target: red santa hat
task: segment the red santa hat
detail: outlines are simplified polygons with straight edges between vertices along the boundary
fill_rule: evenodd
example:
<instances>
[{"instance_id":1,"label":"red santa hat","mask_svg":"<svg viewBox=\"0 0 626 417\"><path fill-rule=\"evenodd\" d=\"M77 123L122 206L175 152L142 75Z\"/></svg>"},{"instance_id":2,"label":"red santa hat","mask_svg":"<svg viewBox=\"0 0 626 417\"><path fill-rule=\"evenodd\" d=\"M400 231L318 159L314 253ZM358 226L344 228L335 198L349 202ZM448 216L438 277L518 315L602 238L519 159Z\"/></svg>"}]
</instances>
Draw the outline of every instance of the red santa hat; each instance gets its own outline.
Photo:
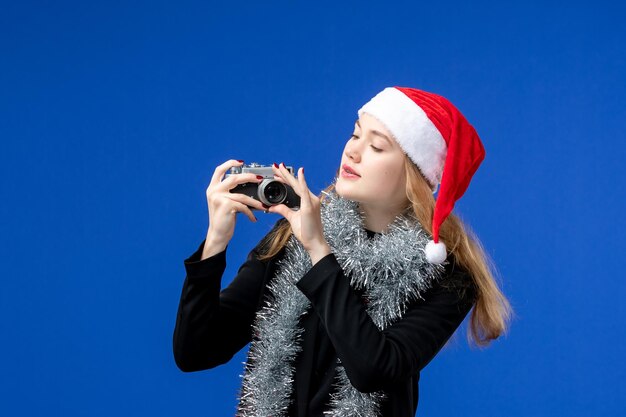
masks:
<instances>
[{"instance_id":1,"label":"red santa hat","mask_svg":"<svg viewBox=\"0 0 626 417\"><path fill-rule=\"evenodd\" d=\"M420 170L429 183L434 194L439 186L432 223L433 239L426 244L425 252L428 262L440 264L448 257L445 244L439 241L439 230L440 226L453 209L455 203L465 192L473 175L485 157L485 150L475 130L456 107L444 97L417 89L402 87L387 87L358 110L359 117L364 113L370 114L381 122Z\"/></svg>"}]
</instances>

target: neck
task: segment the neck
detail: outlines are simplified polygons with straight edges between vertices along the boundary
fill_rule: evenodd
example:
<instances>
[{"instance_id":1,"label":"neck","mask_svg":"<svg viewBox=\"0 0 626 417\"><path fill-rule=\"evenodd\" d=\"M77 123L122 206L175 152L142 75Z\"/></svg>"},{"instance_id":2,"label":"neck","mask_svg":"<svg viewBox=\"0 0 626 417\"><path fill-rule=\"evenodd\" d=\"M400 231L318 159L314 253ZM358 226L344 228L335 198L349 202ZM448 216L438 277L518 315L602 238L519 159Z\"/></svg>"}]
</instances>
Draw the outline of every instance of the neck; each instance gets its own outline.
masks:
<instances>
[{"instance_id":1,"label":"neck","mask_svg":"<svg viewBox=\"0 0 626 417\"><path fill-rule=\"evenodd\" d=\"M370 204L363 203L359 203L359 207L363 214L364 222L364 227L368 230L375 232L382 233L386 232L388 227L395 219L399 215L404 211L398 208L387 206L374 206Z\"/></svg>"}]
</instances>

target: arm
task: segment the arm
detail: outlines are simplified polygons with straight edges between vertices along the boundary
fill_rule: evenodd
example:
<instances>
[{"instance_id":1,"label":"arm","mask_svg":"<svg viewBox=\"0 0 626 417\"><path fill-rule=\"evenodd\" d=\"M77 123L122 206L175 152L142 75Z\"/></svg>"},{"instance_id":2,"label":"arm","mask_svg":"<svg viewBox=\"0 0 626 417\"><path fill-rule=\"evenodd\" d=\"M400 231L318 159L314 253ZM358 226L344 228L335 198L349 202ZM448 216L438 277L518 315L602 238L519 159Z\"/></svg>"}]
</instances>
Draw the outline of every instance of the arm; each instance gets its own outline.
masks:
<instances>
[{"instance_id":1,"label":"arm","mask_svg":"<svg viewBox=\"0 0 626 417\"><path fill-rule=\"evenodd\" d=\"M201 260L205 242L203 241L195 253L184 261L187 274L182 289L173 336L173 351L176 364L183 372L189 372L213 368L229 361L233 355L246 345L251 340L251 328L257 308L263 292L267 263L257 260L259 244L251 251L232 282L220 293L221 279L226 267L226 250Z\"/></svg>"},{"instance_id":2,"label":"arm","mask_svg":"<svg viewBox=\"0 0 626 417\"><path fill-rule=\"evenodd\" d=\"M225 250L234 233L237 212L244 213L253 222L257 221L251 209L264 209L261 202L243 194L229 192L240 184L251 182L259 182L264 177L249 173L229 176L222 180L229 168L243 165L243 161L235 160L228 160L216 168L206 192L209 215L209 226L207 237L193 255L184 262L187 273L181 294L173 337L173 351L177 366L184 371L193 371L211 368L227 361L249 341L253 317L263 288L265 265L258 261L255 250L251 252L232 283L220 293L221 278L226 266Z\"/></svg>"},{"instance_id":3,"label":"arm","mask_svg":"<svg viewBox=\"0 0 626 417\"><path fill-rule=\"evenodd\" d=\"M313 266L305 276L295 284L309 299L320 318L353 386L362 392L373 392L394 384L417 373L427 365L459 326L473 305L473 291L466 291L464 298L460 298L455 290L447 290L436 284L423 295L425 299L412 303L401 320L380 331L366 312L366 308L360 298L352 288L333 254L329 254ZM465 273L458 267L453 273L459 274Z\"/></svg>"}]
</instances>

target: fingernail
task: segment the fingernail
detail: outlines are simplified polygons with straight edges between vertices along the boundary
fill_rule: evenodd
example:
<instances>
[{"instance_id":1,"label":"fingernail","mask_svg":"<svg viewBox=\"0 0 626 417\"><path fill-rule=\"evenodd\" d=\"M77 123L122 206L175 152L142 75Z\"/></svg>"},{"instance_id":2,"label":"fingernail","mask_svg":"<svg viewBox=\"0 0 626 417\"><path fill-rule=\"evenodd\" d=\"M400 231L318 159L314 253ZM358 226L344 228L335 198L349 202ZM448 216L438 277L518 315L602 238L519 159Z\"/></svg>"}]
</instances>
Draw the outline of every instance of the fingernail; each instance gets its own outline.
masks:
<instances>
[{"instance_id":1,"label":"fingernail","mask_svg":"<svg viewBox=\"0 0 626 417\"><path fill-rule=\"evenodd\" d=\"M304 167L302 167L302 173L304 173Z\"/></svg>"},{"instance_id":2,"label":"fingernail","mask_svg":"<svg viewBox=\"0 0 626 417\"><path fill-rule=\"evenodd\" d=\"M284 168L285 166L283 162L282 161L281 164Z\"/></svg>"},{"instance_id":3,"label":"fingernail","mask_svg":"<svg viewBox=\"0 0 626 417\"><path fill-rule=\"evenodd\" d=\"M270 207L271 206L265 205L263 202L262 205L265 209L269 209Z\"/></svg>"},{"instance_id":4,"label":"fingernail","mask_svg":"<svg viewBox=\"0 0 626 417\"><path fill-rule=\"evenodd\" d=\"M273 165L275 168L279 168L279 167L274 161Z\"/></svg>"},{"instance_id":5,"label":"fingernail","mask_svg":"<svg viewBox=\"0 0 626 417\"><path fill-rule=\"evenodd\" d=\"M257 175L256 178L260 180L264 178L263 176Z\"/></svg>"},{"instance_id":6,"label":"fingernail","mask_svg":"<svg viewBox=\"0 0 626 417\"><path fill-rule=\"evenodd\" d=\"M241 160L236 160L240 163L243 163L245 161Z\"/></svg>"}]
</instances>

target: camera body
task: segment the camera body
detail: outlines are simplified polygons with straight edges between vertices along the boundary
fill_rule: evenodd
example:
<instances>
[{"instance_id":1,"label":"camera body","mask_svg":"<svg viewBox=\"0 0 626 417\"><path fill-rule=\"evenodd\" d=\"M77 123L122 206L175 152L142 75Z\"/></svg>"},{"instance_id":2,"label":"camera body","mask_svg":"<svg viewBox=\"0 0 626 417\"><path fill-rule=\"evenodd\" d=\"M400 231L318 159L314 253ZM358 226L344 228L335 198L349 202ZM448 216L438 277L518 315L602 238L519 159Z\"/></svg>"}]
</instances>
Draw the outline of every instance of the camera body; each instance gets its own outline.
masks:
<instances>
[{"instance_id":1,"label":"camera body","mask_svg":"<svg viewBox=\"0 0 626 417\"><path fill-rule=\"evenodd\" d=\"M295 192L292 187L275 179L272 166L261 165L253 162L252 163L243 165L239 167L232 167L225 177L226 178L231 175L235 175L249 173L264 177L260 183L249 183L239 184L229 191L232 193L240 193L251 197L259 201L268 206L272 206L280 204L284 204L288 207L294 209L299 209L300 205L300 198ZM294 171L292 166L287 166L286 169L293 175ZM252 206L251 209L256 210Z\"/></svg>"}]
</instances>

